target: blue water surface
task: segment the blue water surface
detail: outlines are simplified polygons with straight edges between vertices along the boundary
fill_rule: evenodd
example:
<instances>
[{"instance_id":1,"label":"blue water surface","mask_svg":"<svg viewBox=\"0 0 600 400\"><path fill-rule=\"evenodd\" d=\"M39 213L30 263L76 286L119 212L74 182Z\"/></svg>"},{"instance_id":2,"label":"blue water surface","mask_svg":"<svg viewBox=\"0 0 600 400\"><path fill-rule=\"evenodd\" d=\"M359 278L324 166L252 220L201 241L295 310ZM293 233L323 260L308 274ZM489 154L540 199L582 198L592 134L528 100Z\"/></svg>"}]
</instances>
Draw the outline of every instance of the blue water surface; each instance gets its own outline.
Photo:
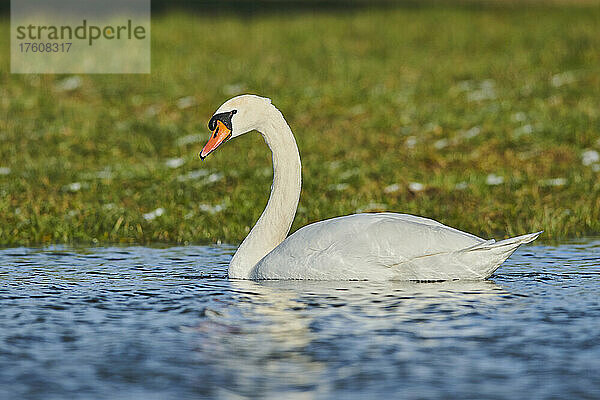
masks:
<instances>
[{"instance_id":1,"label":"blue water surface","mask_svg":"<svg viewBox=\"0 0 600 400\"><path fill-rule=\"evenodd\" d=\"M518 398L600 398L600 239L585 239L555 246L535 244L518 250L489 281L433 283L307 282L259 282L231 281L226 278L226 266L236 248L229 246L71 248L67 247L0 249L0 399L123 399L270 398L274 399L457 398L513 399Z\"/></svg>"}]
</instances>

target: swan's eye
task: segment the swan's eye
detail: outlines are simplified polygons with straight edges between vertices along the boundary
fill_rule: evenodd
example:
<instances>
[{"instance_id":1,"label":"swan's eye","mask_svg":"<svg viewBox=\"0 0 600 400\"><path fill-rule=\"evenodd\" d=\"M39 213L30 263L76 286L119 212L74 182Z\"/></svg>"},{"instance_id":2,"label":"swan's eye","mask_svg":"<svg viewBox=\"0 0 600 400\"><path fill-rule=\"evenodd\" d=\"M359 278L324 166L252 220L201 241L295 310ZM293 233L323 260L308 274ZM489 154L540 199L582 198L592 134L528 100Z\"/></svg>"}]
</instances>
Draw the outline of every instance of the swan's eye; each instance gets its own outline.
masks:
<instances>
[{"instance_id":1,"label":"swan's eye","mask_svg":"<svg viewBox=\"0 0 600 400\"><path fill-rule=\"evenodd\" d=\"M231 119L233 115L237 113L237 110L231 110L233 111L213 115L208 124L209 131L215 131L218 126L218 122L221 122L227 129L232 130L232 126Z\"/></svg>"}]
</instances>

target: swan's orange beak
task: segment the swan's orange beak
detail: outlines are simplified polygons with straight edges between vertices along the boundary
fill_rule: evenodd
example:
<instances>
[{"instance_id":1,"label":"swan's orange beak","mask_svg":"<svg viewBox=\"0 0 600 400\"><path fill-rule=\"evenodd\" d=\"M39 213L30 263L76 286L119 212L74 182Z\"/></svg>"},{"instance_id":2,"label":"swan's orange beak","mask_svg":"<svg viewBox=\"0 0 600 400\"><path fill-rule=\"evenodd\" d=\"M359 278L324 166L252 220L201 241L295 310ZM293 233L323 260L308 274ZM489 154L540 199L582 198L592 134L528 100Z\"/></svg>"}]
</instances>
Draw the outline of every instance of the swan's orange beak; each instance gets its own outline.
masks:
<instances>
[{"instance_id":1,"label":"swan's orange beak","mask_svg":"<svg viewBox=\"0 0 600 400\"><path fill-rule=\"evenodd\" d=\"M202 150L199 155L201 159L205 158L219 146L226 141L231 135L231 130L225 126L224 122L217 120L216 124L216 128L214 129L210 138Z\"/></svg>"}]
</instances>

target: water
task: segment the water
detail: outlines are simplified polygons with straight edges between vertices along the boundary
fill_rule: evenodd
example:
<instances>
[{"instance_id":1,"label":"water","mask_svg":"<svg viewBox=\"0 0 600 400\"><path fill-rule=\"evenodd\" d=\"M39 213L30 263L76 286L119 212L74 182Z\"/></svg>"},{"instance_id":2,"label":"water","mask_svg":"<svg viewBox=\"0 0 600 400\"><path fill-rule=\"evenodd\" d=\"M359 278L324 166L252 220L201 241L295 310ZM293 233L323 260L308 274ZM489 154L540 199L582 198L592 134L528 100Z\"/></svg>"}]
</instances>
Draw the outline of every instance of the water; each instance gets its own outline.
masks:
<instances>
[{"instance_id":1,"label":"water","mask_svg":"<svg viewBox=\"0 0 600 400\"><path fill-rule=\"evenodd\" d=\"M0 249L0 399L112 399L271 398L275 399L456 398L600 398L600 240L594 239L556 246L536 245L520 249L489 281L436 283L300 282L247 282L226 280L226 266L235 248L226 246L160 248L126 247L78 249L59 247L44 249Z\"/></svg>"}]
</instances>

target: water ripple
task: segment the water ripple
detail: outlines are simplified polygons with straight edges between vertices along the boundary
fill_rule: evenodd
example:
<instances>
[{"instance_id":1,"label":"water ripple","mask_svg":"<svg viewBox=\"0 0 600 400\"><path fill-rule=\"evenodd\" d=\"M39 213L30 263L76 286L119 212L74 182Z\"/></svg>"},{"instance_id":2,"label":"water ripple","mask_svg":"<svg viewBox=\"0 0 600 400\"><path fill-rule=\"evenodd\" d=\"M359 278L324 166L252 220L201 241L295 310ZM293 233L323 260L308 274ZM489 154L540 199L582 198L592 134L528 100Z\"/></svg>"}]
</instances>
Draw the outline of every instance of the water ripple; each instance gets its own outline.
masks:
<instances>
[{"instance_id":1,"label":"water ripple","mask_svg":"<svg viewBox=\"0 0 600 400\"><path fill-rule=\"evenodd\" d=\"M517 252L490 281L419 283L230 281L226 279L227 264L236 248L229 246L206 247L198 246L161 248L133 247L75 248L56 246L45 249L24 248L0 250L0 398L50 399L54 398L89 399L138 398L347 398L513 398L517 397L550 398L600 397L600 383L596 374L600 366L600 240L587 239L556 246L534 245Z\"/></svg>"}]
</instances>

